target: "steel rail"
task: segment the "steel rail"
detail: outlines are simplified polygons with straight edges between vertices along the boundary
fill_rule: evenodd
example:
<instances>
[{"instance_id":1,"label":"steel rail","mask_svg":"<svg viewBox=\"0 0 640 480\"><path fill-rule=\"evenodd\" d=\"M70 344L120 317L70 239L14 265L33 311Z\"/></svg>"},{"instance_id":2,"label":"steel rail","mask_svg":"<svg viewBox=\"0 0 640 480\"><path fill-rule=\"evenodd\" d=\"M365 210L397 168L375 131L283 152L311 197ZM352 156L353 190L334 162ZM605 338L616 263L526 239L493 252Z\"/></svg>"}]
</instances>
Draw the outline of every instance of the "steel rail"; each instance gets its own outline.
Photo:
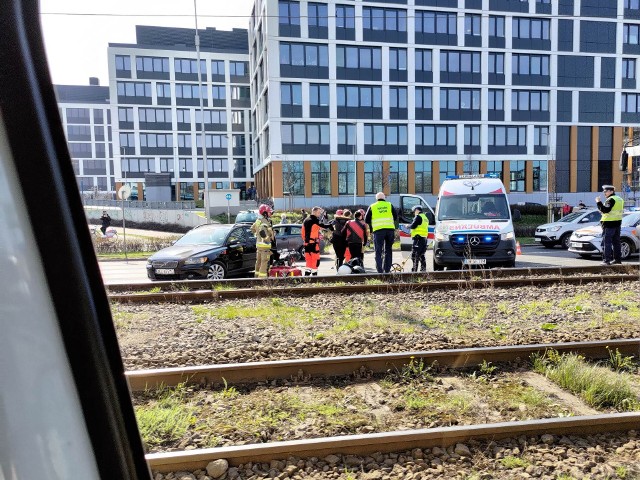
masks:
<instances>
[{"instance_id":1,"label":"steel rail","mask_svg":"<svg viewBox=\"0 0 640 480\"><path fill-rule=\"evenodd\" d=\"M160 288L161 291L174 291L186 288L196 290L222 288L249 288L334 283L363 283L370 280L380 280L386 283L415 283L422 280L456 280L478 278L490 279L495 278L504 278L537 275L564 275L626 273L631 274L639 272L638 267L630 264L625 265L570 267L553 267L498 269L482 269L462 270L422 273L411 272L387 274L380 274L376 273L347 276L328 276L251 278L246 279L202 280L168 281L159 281L131 284L124 283L106 285L107 290L112 293L132 291L150 290Z\"/></svg>"},{"instance_id":2,"label":"steel rail","mask_svg":"<svg viewBox=\"0 0 640 480\"><path fill-rule=\"evenodd\" d=\"M149 303L227 300L246 298L253 298L273 296L307 296L319 294L352 294L375 293L394 293L412 291L432 291L446 289L470 289L500 287L537 286L564 284L585 284L599 282L608 282L639 281L640 277L633 274L611 274L604 276L561 276L518 278L499 278L481 279L428 281L405 283L331 285L299 286L295 287L277 286L270 288L258 288L219 290L173 291L154 293L110 294L109 298L114 301L125 303Z\"/></svg>"},{"instance_id":3,"label":"steel rail","mask_svg":"<svg viewBox=\"0 0 640 480\"><path fill-rule=\"evenodd\" d=\"M362 370L373 373L383 373L391 370L401 371L402 367L413 361L422 360L427 366L435 362L441 367L461 368L475 366L485 361L494 363L511 361L528 358L533 354L540 353L553 349L561 353L579 353L588 358L595 359L608 358L610 350L619 350L621 354L640 357L640 338L630 339L507 346L420 351L382 354L299 359L200 366L137 370L125 373L130 387L133 392L157 388L161 386L175 386L180 383L197 384L236 384L262 382L278 379L284 379L314 377L333 377L349 375Z\"/></svg>"},{"instance_id":4,"label":"steel rail","mask_svg":"<svg viewBox=\"0 0 640 480\"><path fill-rule=\"evenodd\" d=\"M446 447L474 439L497 439L515 437L522 435L532 436L547 434L561 435L566 434L576 435L635 430L640 424L640 412L608 414L474 425L446 427L368 434L328 437L294 441L287 441L229 447L223 447L146 455L147 462L154 472L189 471L206 468L208 463L217 459L225 459L234 466L249 462L269 462L276 459L285 459L291 456L302 458L315 457L323 457L330 454L368 455L376 452L385 453L404 451L420 448Z\"/></svg>"}]
</instances>

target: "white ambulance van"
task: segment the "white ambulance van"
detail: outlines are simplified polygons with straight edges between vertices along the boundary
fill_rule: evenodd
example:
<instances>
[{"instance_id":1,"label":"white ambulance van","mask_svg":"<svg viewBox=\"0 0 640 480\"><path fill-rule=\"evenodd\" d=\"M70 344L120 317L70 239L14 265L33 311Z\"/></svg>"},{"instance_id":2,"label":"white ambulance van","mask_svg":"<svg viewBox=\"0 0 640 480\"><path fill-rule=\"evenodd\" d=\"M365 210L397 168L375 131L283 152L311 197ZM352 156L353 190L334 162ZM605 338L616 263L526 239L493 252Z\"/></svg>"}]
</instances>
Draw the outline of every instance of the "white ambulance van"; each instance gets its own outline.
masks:
<instances>
[{"instance_id":1,"label":"white ambulance van","mask_svg":"<svg viewBox=\"0 0 640 480\"><path fill-rule=\"evenodd\" d=\"M472 265L514 267L516 259L516 242L509 204L504 185L495 174L459 176L448 177L442 184L439 191L435 214L436 218L433 248L433 270L442 270L446 267L456 269Z\"/></svg>"}]
</instances>

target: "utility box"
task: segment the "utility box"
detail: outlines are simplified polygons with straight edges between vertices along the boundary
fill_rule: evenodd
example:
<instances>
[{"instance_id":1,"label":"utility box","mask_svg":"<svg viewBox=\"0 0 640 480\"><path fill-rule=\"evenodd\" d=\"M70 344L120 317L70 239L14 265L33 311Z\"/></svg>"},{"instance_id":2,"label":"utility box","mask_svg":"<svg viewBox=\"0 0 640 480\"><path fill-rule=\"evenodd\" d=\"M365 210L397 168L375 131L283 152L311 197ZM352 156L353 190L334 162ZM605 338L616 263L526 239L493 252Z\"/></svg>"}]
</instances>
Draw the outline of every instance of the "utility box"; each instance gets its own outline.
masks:
<instances>
[{"instance_id":1,"label":"utility box","mask_svg":"<svg viewBox=\"0 0 640 480\"><path fill-rule=\"evenodd\" d=\"M170 202L171 200L172 189L171 182L171 173L145 173L145 182L146 190L145 188L146 201L153 202Z\"/></svg>"}]
</instances>

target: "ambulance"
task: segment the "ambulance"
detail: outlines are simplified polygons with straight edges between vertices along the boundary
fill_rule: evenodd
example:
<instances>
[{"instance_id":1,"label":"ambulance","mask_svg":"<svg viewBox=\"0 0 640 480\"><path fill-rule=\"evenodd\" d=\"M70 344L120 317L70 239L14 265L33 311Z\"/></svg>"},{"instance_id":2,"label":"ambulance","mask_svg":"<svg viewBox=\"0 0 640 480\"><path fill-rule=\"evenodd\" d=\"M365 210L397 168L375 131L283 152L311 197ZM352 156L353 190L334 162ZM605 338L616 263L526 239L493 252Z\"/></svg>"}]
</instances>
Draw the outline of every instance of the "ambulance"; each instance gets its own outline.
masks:
<instances>
[{"instance_id":1,"label":"ambulance","mask_svg":"<svg viewBox=\"0 0 640 480\"><path fill-rule=\"evenodd\" d=\"M484 175L470 175L450 176L442 183L438 196L435 215L435 229L433 247L433 271L449 268L457 269L469 266L494 266L515 267L516 255L516 241L508 199L503 183L494 173Z\"/></svg>"}]
</instances>

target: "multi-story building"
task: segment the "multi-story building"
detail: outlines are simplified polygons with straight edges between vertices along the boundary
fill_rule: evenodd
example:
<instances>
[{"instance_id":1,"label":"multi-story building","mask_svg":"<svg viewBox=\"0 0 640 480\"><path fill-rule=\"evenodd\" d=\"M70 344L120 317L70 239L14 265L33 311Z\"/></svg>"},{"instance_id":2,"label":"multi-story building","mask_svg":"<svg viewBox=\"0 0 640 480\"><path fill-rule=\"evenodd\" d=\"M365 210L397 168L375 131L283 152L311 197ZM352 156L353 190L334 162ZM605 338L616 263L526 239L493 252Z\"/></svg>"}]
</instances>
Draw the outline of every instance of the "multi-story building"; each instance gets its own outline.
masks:
<instances>
[{"instance_id":1,"label":"multi-story building","mask_svg":"<svg viewBox=\"0 0 640 480\"><path fill-rule=\"evenodd\" d=\"M200 46L200 66L198 65L194 29L136 26L136 44L111 43L108 50L109 82L113 120L116 185L132 183L138 192L144 191L145 173L166 173L170 175L174 199L190 200L201 197L205 182L204 165L206 160L209 189L238 188L244 191L253 179L250 158L251 152L249 76L248 65L248 32L244 29L221 31L211 28L199 30Z\"/></svg>"},{"instance_id":2,"label":"multi-story building","mask_svg":"<svg viewBox=\"0 0 640 480\"><path fill-rule=\"evenodd\" d=\"M593 198L583 193L599 191L602 184L623 184L618 164L627 126L640 122L640 95L637 90L638 61L640 57L640 6L638 0L326 0L256 0L249 27L255 180L260 195L273 197L279 206L291 195L299 206L310 200L324 205L367 202L377 190L388 194L417 193L431 199L447 175L495 172L501 175L513 201L542 202L560 197L571 203L581 197L590 203Z\"/></svg>"},{"instance_id":3,"label":"multi-story building","mask_svg":"<svg viewBox=\"0 0 640 480\"><path fill-rule=\"evenodd\" d=\"M83 195L94 196L101 194L108 196L108 192L114 192L114 175L111 116L109 101L109 88L100 86L97 78L90 78L90 85L54 85L62 122L79 188Z\"/></svg>"}]
</instances>

